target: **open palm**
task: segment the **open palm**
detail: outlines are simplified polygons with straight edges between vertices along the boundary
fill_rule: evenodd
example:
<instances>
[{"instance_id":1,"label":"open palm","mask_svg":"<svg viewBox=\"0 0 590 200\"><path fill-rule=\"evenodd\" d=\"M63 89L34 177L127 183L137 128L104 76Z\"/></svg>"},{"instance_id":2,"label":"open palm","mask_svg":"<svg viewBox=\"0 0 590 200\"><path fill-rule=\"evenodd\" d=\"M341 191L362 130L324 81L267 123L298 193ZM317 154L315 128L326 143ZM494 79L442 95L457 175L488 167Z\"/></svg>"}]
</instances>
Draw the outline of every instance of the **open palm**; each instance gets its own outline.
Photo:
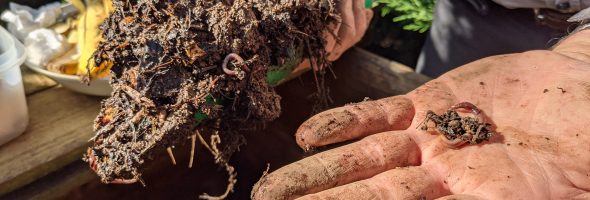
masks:
<instances>
[{"instance_id":1,"label":"open palm","mask_svg":"<svg viewBox=\"0 0 590 200\"><path fill-rule=\"evenodd\" d=\"M432 81L405 95L354 104L320 113L305 122L296 134L298 144L305 149L362 138L358 141L314 155L279 169L262 178L252 191L253 199L327 198L344 199L432 199L436 198L449 199L590 199L590 64L554 51L534 51L525 53L491 57L463 66ZM486 142L476 145L468 145L457 148L449 148L434 129L424 131L418 128L428 110L441 114L455 104L464 101L471 102L482 110L495 126L495 134Z\"/></svg>"}]
</instances>

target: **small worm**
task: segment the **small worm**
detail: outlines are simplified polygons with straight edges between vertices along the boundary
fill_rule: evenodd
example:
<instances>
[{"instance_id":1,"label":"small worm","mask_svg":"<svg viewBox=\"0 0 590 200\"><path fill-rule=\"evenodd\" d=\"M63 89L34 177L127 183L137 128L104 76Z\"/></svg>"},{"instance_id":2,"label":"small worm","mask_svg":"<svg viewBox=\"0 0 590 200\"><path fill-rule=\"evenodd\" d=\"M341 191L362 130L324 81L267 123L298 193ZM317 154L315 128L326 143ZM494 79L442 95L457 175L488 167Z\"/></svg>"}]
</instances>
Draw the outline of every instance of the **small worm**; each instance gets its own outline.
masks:
<instances>
[{"instance_id":1,"label":"small worm","mask_svg":"<svg viewBox=\"0 0 590 200\"><path fill-rule=\"evenodd\" d=\"M227 66L230 60L232 60L232 59L237 61L240 63L244 63L244 59L237 54L235 53L229 53L225 58L222 65L222 68L225 73L229 75L235 76L237 75L237 71L228 69ZM245 71L249 71L249 69L245 66L244 65L242 69Z\"/></svg>"}]
</instances>

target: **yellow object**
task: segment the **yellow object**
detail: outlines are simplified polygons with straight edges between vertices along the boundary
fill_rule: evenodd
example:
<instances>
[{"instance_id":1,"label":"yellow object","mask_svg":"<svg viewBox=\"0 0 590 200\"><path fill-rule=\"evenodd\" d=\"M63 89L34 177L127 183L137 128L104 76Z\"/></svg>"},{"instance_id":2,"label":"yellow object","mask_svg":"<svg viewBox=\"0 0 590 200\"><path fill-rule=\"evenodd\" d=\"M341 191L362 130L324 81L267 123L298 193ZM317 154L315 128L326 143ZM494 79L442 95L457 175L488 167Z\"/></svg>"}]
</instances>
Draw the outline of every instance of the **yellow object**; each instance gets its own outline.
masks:
<instances>
[{"instance_id":1,"label":"yellow object","mask_svg":"<svg viewBox=\"0 0 590 200\"><path fill-rule=\"evenodd\" d=\"M103 5L105 9L105 11L108 15L109 14L113 11L112 0L103 0Z\"/></svg>"},{"instance_id":2,"label":"yellow object","mask_svg":"<svg viewBox=\"0 0 590 200\"><path fill-rule=\"evenodd\" d=\"M72 48L63 55L50 61L47 64L46 68L50 71L56 72L64 74L74 75L77 73L78 59L78 54L75 48Z\"/></svg>"},{"instance_id":3,"label":"yellow object","mask_svg":"<svg viewBox=\"0 0 590 200\"><path fill-rule=\"evenodd\" d=\"M77 63L67 63L63 65L63 69L62 69L64 74L75 74L77 71Z\"/></svg>"},{"instance_id":4,"label":"yellow object","mask_svg":"<svg viewBox=\"0 0 590 200\"><path fill-rule=\"evenodd\" d=\"M99 27L100 25L112 10L112 4L111 0L86 0L83 2L80 0L69 0L76 8L80 10L80 17L77 24L77 32L78 36L77 47L81 56L78 60L77 75L88 75L91 79L105 77L109 74L112 63L104 62L96 64L92 58L93 54L102 38L100 32Z\"/></svg>"}]
</instances>

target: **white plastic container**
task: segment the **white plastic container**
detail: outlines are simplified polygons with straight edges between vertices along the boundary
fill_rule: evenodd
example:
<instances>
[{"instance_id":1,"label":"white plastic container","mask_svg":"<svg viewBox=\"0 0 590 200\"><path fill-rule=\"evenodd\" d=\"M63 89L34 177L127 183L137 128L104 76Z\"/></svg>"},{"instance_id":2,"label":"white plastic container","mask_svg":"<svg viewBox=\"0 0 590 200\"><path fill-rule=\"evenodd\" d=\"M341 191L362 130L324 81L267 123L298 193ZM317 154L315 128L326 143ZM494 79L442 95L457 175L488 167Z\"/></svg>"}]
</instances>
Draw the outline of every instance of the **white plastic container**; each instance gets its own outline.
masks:
<instances>
[{"instance_id":1,"label":"white plastic container","mask_svg":"<svg viewBox=\"0 0 590 200\"><path fill-rule=\"evenodd\" d=\"M4 144L22 134L26 129L29 120L27 107L20 68L24 61L26 56L24 52L24 46L3 28L0 25L0 145Z\"/></svg>"}]
</instances>

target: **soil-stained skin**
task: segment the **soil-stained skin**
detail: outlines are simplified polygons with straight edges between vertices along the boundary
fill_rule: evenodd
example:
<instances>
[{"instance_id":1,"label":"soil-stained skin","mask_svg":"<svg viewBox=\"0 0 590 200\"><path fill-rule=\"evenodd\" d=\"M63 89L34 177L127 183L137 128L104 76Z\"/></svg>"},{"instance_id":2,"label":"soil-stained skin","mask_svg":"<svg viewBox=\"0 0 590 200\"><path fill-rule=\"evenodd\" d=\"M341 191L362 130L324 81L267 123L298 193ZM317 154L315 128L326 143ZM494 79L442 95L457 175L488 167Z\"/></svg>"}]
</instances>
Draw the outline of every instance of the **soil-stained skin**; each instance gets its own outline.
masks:
<instances>
[{"instance_id":1,"label":"soil-stained skin","mask_svg":"<svg viewBox=\"0 0 590 200\"><path fill-rule=\"evenodd\" d=\"M280 113L280 98L267 82L267 73L272 66L280 66L291 59L289 52L295 49L303 49L303 57L314 57L320 67L326 65L323 34L329 24L335 21L336 11L332 0L290 1L244 0L228 1L168 1L146 0L137 2L114 0L113 11L101 26L103 39L93 57L96 67L105 62L113 63L111 84L114 90L111 97L102 102L102 108L95 122L96 136L91 139L93 144L85 158L105 183L120 181L132 182L140 179L142 166L153 152L182 142L199 131L212 148L218 164L226 165L229 157L244 141L243 136L237 132L242 129L252 129L278 117Z\"/></svg>"}]
</instances>

